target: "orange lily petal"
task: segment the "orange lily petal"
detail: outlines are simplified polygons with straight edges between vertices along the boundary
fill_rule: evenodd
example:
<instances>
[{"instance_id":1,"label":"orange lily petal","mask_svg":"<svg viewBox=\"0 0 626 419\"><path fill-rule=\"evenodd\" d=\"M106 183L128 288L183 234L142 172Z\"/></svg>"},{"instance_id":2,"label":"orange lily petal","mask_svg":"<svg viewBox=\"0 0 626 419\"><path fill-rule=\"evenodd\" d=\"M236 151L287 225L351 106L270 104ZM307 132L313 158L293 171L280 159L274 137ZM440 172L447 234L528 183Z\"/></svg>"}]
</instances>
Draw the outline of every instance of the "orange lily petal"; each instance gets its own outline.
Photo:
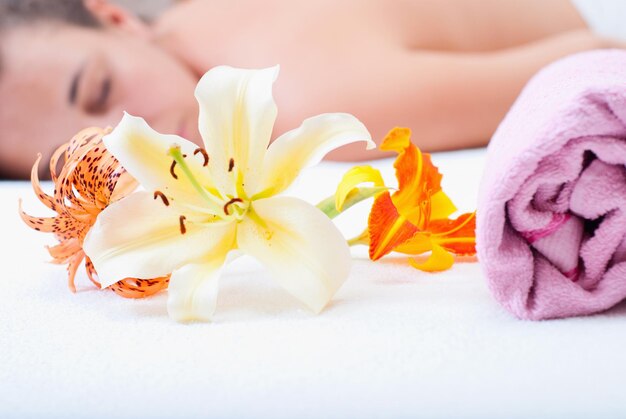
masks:
<instances>
[{"instance_id":1,"label":"orange lily petal","mask_svg":"<svg viewBox=\"0 0 626 419\"><path fill-rule=\"evenodd\" d=\"M445 219L441 220L433 220L429 225L429 230L433 232L432 240L447 250L459 255L474 255L476 252L475 244L476 244L475 234L476 222L475 212L463 214L454 220Z\"/></svg>"},{"instance_id":2,"label":"orange lily petal","mask_svg":"<svg viewBox=\"0 0 626 419\"><path fill-rule=\"evenodd\" d=\"M56 149L51 157L49 165L50 172L52 181L56 184L58 176L57 171L58 163L61 157L65 154L66 150L66 143L62 146Z\"/></svg>"},{"instance_id":3,"label":"orange lily petal","mask_svg":"<svg viewBox=\"0 0 626 419\"><path fill-rule=\"evenodd\" d=\"M20 198L18 206L19 210L19 214L21 218L29 227L38 231L45 232L49 233L54 231L55 225L55 217L34 217L29 215L23 211L22 206L22 202Z\"/></svg>"},{"instance_id":4,"label":"orange lily petal","mask_svg":"<svg viewBox=\"0 0 626 419\"><path fill-rule=\"evenodd\" d=\"M429 231L419 232L395 249L396 251L407 254L418 255L430 250L436 246L440 246L445 249L458 255L473 255L476 253L475 244L475 213L466 213L453 220L448 219L434 220L429 223Z\"/></svg>"},{"instance_id":5,"label":"orange lily petal","mask_svg":"<svg viewBox=\"0 0 626 419\"><path fill-rule=\"evenodd\" d=\"M380 171L368 165L352 167L349 171L345 173L337 188L335 195L335 206L338 211L343 211L343 206L347 198L356 191L357 186L363 183L372 183L374 187L381 187L385 185Z\"/></svg>"},{"instance_id":6,"label":"orange lily petal","mask_svg":"<svg viewBox=\"0 0 626 419\"><path fill-rule=\"evenodd\" d=\"M430 232L417 232L414 236L394 249L395 251L406 254L415 255L419 255L426 252L431 251L433 247L433 243L432 238Z\"/></svg>"},{"instance_id":7,"label":"orange lily petal","mask_svg":"<svg viewBox=\"0 0 626 419\"><path fill-rule=\"evenodd\" d=\"M399 153L394 165L398 181L399 189L392 197L394 204L400 213L420 229L424 229L425 225L432 216L433 209L437 218L446 217L457 210L450 200L441 190L441 182L442 176L434 165L429 154L421 152L419 148L410 142L411 129L406 128L395 128L387 134L380 148L387 151L395 151ZM436 197L432 203L432 197Z\"/></svg>"},{"instance_id":8,"label":"orange lily petal","mask_svg":"<svg viewBox=\"0 0 626 419\"><path fill-rule=\"evenodd\" d=\"M394 151L398 153L402 153L410 144L411 131L409 128L395 127L388 133L379 147L382 151Z\"/></svg>"},{"instance_id":9,"label":"orange lily petal","mask_svg":"<svg viewBox=\"0 0 626 419\"><path fill-rule=\"evenodd\" d=\"M433 247L432 252L429 258L423 263L417 263L414 259L410 258L409 263L414 267L420 270L430 272L443 271L451 268L454 262L454 257L442 247L435 244Z\"/></svg>"},{"instance_id":10,"label":"orange lily petal","mask_svg":"<svg viewBox=\"0 0 626 419\"><path fill-rule=\"evenodd\" d=\"M369 216L368 224L370 240L369 255L372 260L376 260L389 253L396 247L412 237L418 231L417 227L410 223L404 216L400 215L393 203L389 192L383 192L375 201Z\"/></svg>"},{"instance_id":11,"label":"orange lily petal","mask_svg":"<svg viewBox=\"0 0 626 419\"><path fill-rule=\"evenodd\" d=\"M81 246L77 239L70 239L62 242L57 245L53 246L48 246L47 249L53 260L52 262L59 264L67 263L70 258L74 255L82 250Z\"/></svg>"},{"instance_id":12,"label":"orange lily petal","mask_svg":"<svg viewBox=\"0 0 626 419\"><path fill-rule=\"evenodd\" d=\"M167 276L151 279L126 278L106 288L110 289L117 294L125 298L131 298L135 299L144 298L155 294L168 287L171 275L167 275ZM101 286L100 281L97 273L90 258L86 257L85 266L89 278L99 289Z\"/></svg>"},{"instance_id":13,"label":"orange lily petal","mask_svg":"<svg viewBox=\"0 0 626 419\"><path fill-rule=\"evenodd\" d=\"M39 164L42 157L39 153L36 160L31 170L31 182L34 192L37 197L45 206L54 211L56 207L54 197L47 195L43 190L40 185L38 174Z\"/></svg>"},{"instance_id":14,"label":"orange lily petal","mask_svg":"<svg viewBox=\"0 0 626 419\"><path fill-rule=\"evenodd\" d=\"M151 279L126 278L108 287L117 294L125 298L131 298L136 299L148 297L168 288L170 279L169 274L168 276Z\"/></svg>"},{"instance_id":15,"label":"orange lily petal","mask_svg":"<svg viewBox=\"0 0 626 419\"><path fill-rule=\"evenodd\" d=\"M431 202L430 219L443 219L447 218L452 214L457 211L456 207L452 202L450 198L441 190L431 197Z\"/></svg>"},{"instance_id":16,"label":"orange lily petal","mask_svg":"<svg viewBox=\"0 0 626 419\"><path fill-rule=\"evenodd\" d=\"M82 250L70 257L69 263L67 267L68 273L68 286L71 292L76 292L75 284L74 281L77 270L83 260L85 256Z\"/></svg>"},{"instance_id":17,"label":"orange lily petal","mask_svg":"<svg viewBox=\"0 0 626 419\"><path fill-rule=\"evenodd\" d=\"M58 214L54 217L33 217L24 212L20 200L19 207L20 218L30 227L39 231L53 233L59 244L47 248L55 264L68 264L68 287L75 292L74 279L77 270L85 256L82 250L83 239L95 221L97 215L113 201L121 198L136 189L137 183L105 148L101 137L110 131L97 128L89 128L80 132L54 152L50 162L50 173L55 186L54 195L50 196L42 190L37 173L41 157L38 157L31 171L31 181L35 194L44 205ZM145 296L158 291L167 286L169 279L158 278L154 280L134 280L119 286L117 292L125 296ZM87 260L86 265L88 276L97 285L97 276L92 265ZM57 168L62 158L63 164L59 172Z\"/></svg>"},{"instance_id":18,"label":"orange lily petal","mask_svg":"<svg viewBox=\"0 0 626 419\"><path fill-rule=\"evenodd\" d=\"M421 180L425 185L425 189L429 192L431 196L440 191L441 191L441 182L443 175L439 172L437 167L432 163L431 155L427 153L422 153L423 163L423 167L421 175Z\"/></svg>"}]
</instances>

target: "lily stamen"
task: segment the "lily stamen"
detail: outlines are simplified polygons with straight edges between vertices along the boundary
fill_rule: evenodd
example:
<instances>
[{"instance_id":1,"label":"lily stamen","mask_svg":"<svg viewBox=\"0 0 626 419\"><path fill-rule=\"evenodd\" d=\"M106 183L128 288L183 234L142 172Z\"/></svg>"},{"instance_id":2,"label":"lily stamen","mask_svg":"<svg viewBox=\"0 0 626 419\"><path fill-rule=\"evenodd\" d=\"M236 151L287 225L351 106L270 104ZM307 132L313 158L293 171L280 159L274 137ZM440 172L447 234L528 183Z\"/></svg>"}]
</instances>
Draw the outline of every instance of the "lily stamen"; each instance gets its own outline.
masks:
<instances>
[{"instance_id":1,"label":"lily stamen","mask_svg":"<svg viewBox=\"0 0 626 419\"><path fill-rule=\"evenodd\" d=\"M229 163L228 172L232 172L235 163L233 158L230 158Z\"/></svg>"},{"instance_id":2,"label":"lily stamen","mask_svg":"<svg viewBox=\"0 0 626 419\"><path fill-rule=\"evenodd\" d=\"M184 160L184 156L181 152L180 146L174 145L169 149L168 153L174 160L173 168L175 163L179 166L193 187L206 201L210 203L213 210L219 212L223 204L223 199L218 191L216 190L207 189L198 182L188 165Z\"/></svg>"},{"instance_id":3,"label":"lily stamen","mask_svg":"<svg viewBox=\"0 0 626 419\"><path fill-rule=\"evenodd\" d=\"M157 197L161 198L165 206L169 206L169 201L165 195L165 194L160 191L155 191L154 194L154 198L156 201Z\"/></svg>"},{"instance_id":4,"label":"lily stamen","mask_svg":"<svg viewBox=\"0 0 626 419\"><path fill-rule=\"evenodd\" d=\"M224 212L226 215L230 215L229 210L229 206L237 202L242 203L243 203L243 200L240 198L233 198L227 202L224 206L223 208Z\"/></svg>"},{"instance_id":5,"label":"lily stamen","mask_svg":"<svg viewBox=\"0 0 626 419\"><path fill-rule=\"evenodd\" d=\"M180 231L183 236L186 232L186 227L184 221L185 223L186 218L183 214L179 217L179 221Z\"/></svg>"},{"instance_id":6,"label":"lily stamen","mask_svg":"<svg viewBox=\"0 0 626 419\"><path fill-rule=\"evenodd\" d=\"M175 179L178 179L178 177L175 172L174 170L177 163L176 160L173 160L171 165L170 168L170 172L171 176Z\"/></svg>"},{"instance_id":7,"label":"lily stamen","mask_svg":"<svg viewBox=\"0 0 626 419\"><path fill-rule=\"evenodd\" d=\"M206 167L208 165L209 161L209 156L205 149L200 147L194 151L194 156L200 152L204 159L203 166L204 167Z\"/></svg>"}]
</instances>

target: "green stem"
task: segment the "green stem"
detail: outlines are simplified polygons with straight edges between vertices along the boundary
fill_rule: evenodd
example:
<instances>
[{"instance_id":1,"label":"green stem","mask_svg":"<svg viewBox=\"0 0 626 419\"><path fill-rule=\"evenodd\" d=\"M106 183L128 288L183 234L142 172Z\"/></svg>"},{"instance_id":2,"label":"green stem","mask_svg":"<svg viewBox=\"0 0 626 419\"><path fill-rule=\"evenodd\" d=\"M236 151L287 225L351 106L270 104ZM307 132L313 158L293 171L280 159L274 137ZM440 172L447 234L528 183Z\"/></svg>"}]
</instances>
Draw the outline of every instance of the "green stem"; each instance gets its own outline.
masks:
<instances>
[{"instance_id":1,"label":"green stem","mask_svg":"<svg viewBox=\"0 0 626 419\"><path fill-rule=\"evenodd\" d=\"M384 191L389 189L386 187L357 187L352 190L345 200L341 211L336 208L335 202L336 198L334 194L321 201L316 207L326 214L331 220L349 208L362 201L369 198L374 197Z\"/></svg>"}]
</instances>

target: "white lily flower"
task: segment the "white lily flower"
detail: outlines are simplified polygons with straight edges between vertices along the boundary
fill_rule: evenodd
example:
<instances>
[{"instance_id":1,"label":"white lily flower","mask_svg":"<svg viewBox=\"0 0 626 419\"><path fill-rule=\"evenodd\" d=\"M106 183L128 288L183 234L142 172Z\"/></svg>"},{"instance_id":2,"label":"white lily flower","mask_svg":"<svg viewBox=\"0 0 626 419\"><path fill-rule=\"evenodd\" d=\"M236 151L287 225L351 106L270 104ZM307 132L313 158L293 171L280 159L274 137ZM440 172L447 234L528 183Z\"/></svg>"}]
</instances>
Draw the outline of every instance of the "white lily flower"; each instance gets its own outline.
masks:
<instances>
[{"instance_id":1,"label":"white lily flower","mask_svg":"<svg viewBox=\"0 0 626 419\"><path fill-rule=\"evenodd\" d=\"M315 312L321 311L348 276L351 260L346 241L331 221L321 211L300 199L275 195L286 189L303 169L318 163L328 151L355 141L366 141L369 149L375 146L363 124L350 114L324 114L305 120L301 126L279 137L268 147L277 112L272 95L272 86L278 74L278 67L259 70L245 70L221 66L211 70L200 80L195 94L200 106L199 128L206 148L201 148L179 136L158 134L142 119L126 114L115 130L103 139L106 147L145 189L111 205L101 213L85 240L83 248L92 261L105 287L124 277L153 278L171 273L167 312L177 321L210 320L215 310L220 271L229 252L237 249L256 258L270 271L281 286Z\"/></svg>"}]
</instances>

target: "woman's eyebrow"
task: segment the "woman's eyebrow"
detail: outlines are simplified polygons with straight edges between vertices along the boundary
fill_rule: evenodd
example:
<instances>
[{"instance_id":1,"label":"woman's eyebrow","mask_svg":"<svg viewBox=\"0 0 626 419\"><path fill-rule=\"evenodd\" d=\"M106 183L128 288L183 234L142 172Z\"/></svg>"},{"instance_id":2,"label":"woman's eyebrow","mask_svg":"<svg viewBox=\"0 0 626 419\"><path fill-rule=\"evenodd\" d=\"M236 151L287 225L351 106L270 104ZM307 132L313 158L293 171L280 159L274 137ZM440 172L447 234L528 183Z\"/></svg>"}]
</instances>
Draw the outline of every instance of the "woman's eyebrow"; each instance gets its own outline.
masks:
<instances>
[{"instance_id":1,"label":"woman's eyebrow","mask_svg":"<svg viewBox=\"0 0 626 419\"><path fill-rule=\"evenodd\" d=\"M70 87L69 96L68 98L70 103L72 105L76 103L78 88L79 83L83 72L84 66L81 66L74 76L71 83Z\"/></svg>"}]
</instances>

